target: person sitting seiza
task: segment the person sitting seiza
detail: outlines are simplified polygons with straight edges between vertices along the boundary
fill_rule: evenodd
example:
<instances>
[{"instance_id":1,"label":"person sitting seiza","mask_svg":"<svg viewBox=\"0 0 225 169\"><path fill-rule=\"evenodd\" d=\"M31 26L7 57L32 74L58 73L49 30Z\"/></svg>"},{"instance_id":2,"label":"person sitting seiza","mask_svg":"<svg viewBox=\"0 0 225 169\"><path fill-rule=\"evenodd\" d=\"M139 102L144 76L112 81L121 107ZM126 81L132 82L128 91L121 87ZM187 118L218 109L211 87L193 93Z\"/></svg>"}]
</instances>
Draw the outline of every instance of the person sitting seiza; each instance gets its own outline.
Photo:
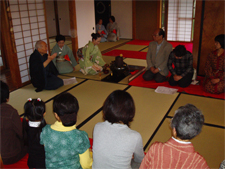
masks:
<instances>
[{"instance_id":1,"label":"person sitting seiza","mask_svg":"<svg viewBox=\"0 0 225 169\"><path fill-rule=\"evenodd\" d=\"M51 54L52 56L55 53L57 53L57 57L52 60L60 74L70 73L74 71L77 64L76 60L75 59L71 49L66 45L65 44L65 36L61 35L57 35L56 38L56 44L53 48Z\"/></svg>"},{"instance_id":2,"label":"person sitting seiza","mask_svg":"<svg viewBox=\"0 0 225 169\"><path fill-rule=\"evenodd\" d=\"M188 51L186 50L185 46L181 45L178 45L170 54L167 65L169 70L171 73L172 74L170 78L169 79L169 83L171 86L175 86L177 85L181 87L186 87L190 85L191 84L194 70L193 67L193 58L192 54ZM174 67L173 69L172 65L173 63Z\"/></svg>"}]
</instances>

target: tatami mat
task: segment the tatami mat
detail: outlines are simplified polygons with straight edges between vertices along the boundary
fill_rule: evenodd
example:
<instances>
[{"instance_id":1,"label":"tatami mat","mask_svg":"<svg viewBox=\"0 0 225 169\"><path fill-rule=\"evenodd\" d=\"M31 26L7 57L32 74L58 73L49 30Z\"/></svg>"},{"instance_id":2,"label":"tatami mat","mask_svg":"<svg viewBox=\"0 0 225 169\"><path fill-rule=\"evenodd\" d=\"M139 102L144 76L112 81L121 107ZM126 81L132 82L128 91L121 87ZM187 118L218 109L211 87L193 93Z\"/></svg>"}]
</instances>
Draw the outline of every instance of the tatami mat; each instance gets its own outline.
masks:
<instances>
[{"instance_id":1,"label":"tatami mat","mask_svg":"<svg viewBox=\"0 0 225 169\"><path fill-rule=\"evenodd\" d=\"M131 87L126 91L131 94L134 100L136 108L136 112L133 123L132 121L131 124L131 129L138 131L142 136L143 140L143 145L145 145L152 134L164 116L167 112L173 102L176 98L178 94L170 95L161 94L155 93L153 89L135 87ZM102 112L99 113L99 114L92 119L80 129L84 130L88 133L89 137L92 137L92 134L95 124L103 121L102 116ZM162 105L163 102L163 107Z\"/></svg>"},{"instance_id":2,"label":"tatami mat","mask_svg":"<svg viewBox=\"0 0 225 169\"><path fill-rule=\"evenodd\" d=\"M181 106L186 105L184 104L190 103L194 105L201 110L204 115L205 119L205 123L216 124L216 125L225 126L225 122L224 109L225 104L224 100L215 99L213 98L209 98L191 95L185 94L181 94L181 95L173 107L169 114L169 116L173 116L175 111L176 110Z\"/></svg>"},{"instance_id":3,"label":"tatami mat","mask_svg":"<svg viewBox=\"0 0 225 169\"><path fill-rule=\"evenodd\" d=\"M142 49L146 47L147 46L141 45L132 45L126 44L122 46L115 49L124 50L136 51L140 51Z\"/></svg>"},{"instance_id":4,"label":"tatami mat","mask_svg":"<svg viewBox=\"0 0 225 169\"><path fill-rule=\"evenodd\" d=\"M119 89L122 90L126 88L128 86L117 84L104 82L88 80L82 84L68 91L70 93L74 95L77 99L79 103L80 108L78 113L77 124L78 125L95 112L100 108L102 107L103 103L108 95L115 90ZM46 118L47 123L51 124L55 122L55 119L52 112L53 112L52 107L53 101L50 101L50 102L46 104L47 111L46 115L45 120Z\"/></svg>"},{"instance_id":5,"label":"tatami mat","mask_svg":"<svg viewBox=\"0 0 225 169\"><path fill-rule=\"evenodd\" d=\"M120 39L119 41L113 42L104 42L99 44L98 46L101 51L104 51L105 50L116 46L127 42L131 40L128 39Z\"/></svg>"},{"instance_id":6,"label":"tatami mat","mask_svg":"<svg viewBox=\"0 0 225 169\"><path fill-rule=\"evenodd\" d=\"M143 50L140 52L148 52L148 47Z\"/></svg>"},{"instance_id":7,"label":"tatami mat","mask_svg":"<svg viewBox=\"0 0 225 169\"><path fill-rule=\"evenodd\" d=\"M24 113L24 109L23 107L25 103L26 103L28 98L40 98L44 101L46 101L49 99L62 92L83 81L85 80L77 78L78 83L74 84L72 84L64 86L61 87L56 90L44 90L40 92L36 92L35 89L32 84L30 84L21 88L10 93L9 104L13 106L17 110L19 114L23 114ZM65 79L69 77L65 77L59 76L59 77Z\"/></svg>"},{"instance_id":8,"label":"tatami mat","mask_svg":"<svg viewBox=\"0 0 225 169\"><path fill-rule=\"evenodd\" d=\"M147 67L147 63L146 60L140 59L125 58L124 61L127 65L129 65L142 66Z\"/></svg>"},{"instance_id":9,"label":"tatami mat","mask_svg":"<svg viewBox=\"0 0 225 169\"><path fill-rule=\"evenodd\" d=\"M224 151L225 153L224 145L225 141L224 138L225 130L220 128L205 126L203 126L202 131L198 136L191 140L194 146L196 151L200 153L206 160L210 168L219 168L220 163L225 159L225 156ZM171 136L170 121L172 119L167 118L166 119L154 137L146 150L146 152L147 152L151 144L155 142L156 141L162 142L166 142Z\"/></svg>"},{"instance_id":10,"label":"tatami mat","mask_svg":"<svg viewBox=\"0 0 225 169\"><path fill-rule=\"evenodd\" d=\"M81 71L80 73L80 68L79 64L75 66L75 71L72 72L67 74L63 74L62 76L76 77L86 79L96 80L100 80L109 75L110 71L108 74L105 74L102 72L95 75L84 75Z\"/></svg>"}]
</instances>

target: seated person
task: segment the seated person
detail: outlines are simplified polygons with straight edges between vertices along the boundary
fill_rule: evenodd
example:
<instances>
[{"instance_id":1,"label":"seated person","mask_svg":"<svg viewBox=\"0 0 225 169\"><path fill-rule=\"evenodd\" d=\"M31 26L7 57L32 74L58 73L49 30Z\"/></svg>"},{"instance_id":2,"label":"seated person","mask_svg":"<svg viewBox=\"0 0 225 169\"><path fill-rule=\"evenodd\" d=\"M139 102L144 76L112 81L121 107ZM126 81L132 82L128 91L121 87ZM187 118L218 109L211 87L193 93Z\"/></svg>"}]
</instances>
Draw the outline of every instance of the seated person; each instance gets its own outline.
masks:
<instances>
[{"instance_id":1,"label":"seated person","mask_svg":"<svg viewBox=\"0 0 225 169\"><path fill-rule=\"evenodd\" d=\"M153 143L150 147L148 151L141 164L140 169L144 169L167 168L179 168L192 169L194 168L199 169L203 169L209 168L206 161L199 153L195 151L193 145L189 140L197 136L201 132L202 126L204 122L204 117L200 110L195 107L195 106L191 104L187 104L187 105L179 107L179 109L175 111L175 114L171 122L172 133L172 137L168 141L164 143L158 142Z\"/></svg>"},{"instance_id":2,"label":"seated person","mask_svg":"<svg viewBox=\"0 0 225 169\"><path fill-rule=\"evenodd\" d=\"M57 77L58 73L58 71L52 61L57 55L57 53L55 53L51 56L47 54L47 45L44 41L40 40L38 41L37 41L35 46L35 50L31 55L29 61L29 66L30 72L31 82L35 88L38 88L34 91L39 92L45 89L48 90L53 90L58 88L64 85L72 84L73 83L77 83L77 81L75 77L67 79L61 79Z\"/></svg>"},{"instance_id":3,"label":"seated person","mask_svg":"<svg viewBox=\"0 0 225 169\"><path fill-rule=\"evenodd\" d=\"M17 162L21 159L27 154L28 148L29 147L24 146L23 132L21 120L19 115L16 109L15 109L10 105L6 103L9 101L9 89L7 84L1 81L0 80L1 92L0 90L1 96L1 102L0 109L1 115L0 113L1 123L1 147L0 152L3 162L3 164L12 164Z\"/></svg>"},{"instance_id":4,"label":"seated person","mask_svg":"<svg viewBox=\"0 0 225 169\"><path fill-rule=\"evenodd\" d=\"M130 94L124 91L120 90L116 90L109 95L105 101L103 107L103 117L105 121L96 124L94 128L93 135L93 169L131 169L131 167L135 165L137 169L141 162L144 157L142 137L141 137L140 133L129 128L129 125L132 121L135 115L135 107L133 99Z\"/></svg>"},{"instance_id":5,"label":"seated person","mask_svg":"<svg viewBox=\"0 0 225 169\"><path fill-rule=\"evenodd\" d=\"M102 25L103 22L101 18L100 20L99 18L98 23L96 26L96 33L99 33L101 36L101 41L99 42L106 42L107 41L107 37L108 33L106 30L104 25Z\"/></svg>"},{"instance_id":6,"label":"seated person","mask_svg":"<svg viewBox=\"0 0 225 169\"><path fill-rule=\"evenodd\" d=\"M57 55L57 53L55 53L52 55L51 56L47 54L47 45L44 41L41 40L37 41L35 46L35 50L31 55L29 61L29 65L31 81L32 85L38 89L34 90L37 92L44 90L43 89L49 90L53 90L58 88L64 85L63 80L58 77L57 78L58 72L55 66L52 61Z\"/></svg>"},{"instance_id":7,"label":"seated person","mask_svg":"<svg viewBox=\"0 0 225 169\"><path fill-rule=\"evenodd\" d=\"M153 37L154 41L150 42L146 58L147 62L147 71L144 73L143 78L145 81L149 81L153 79L158 83L160 83L166 81L166 76L167 76L169 71L167 65L168 58L170 53L172 50L172 45L165 40L164 41L165 33L161 28L154 31Z\"/></svg>"},{"instance_id":8,"label":"seated person","mask_svg":"<svg viewBox=\"0 0 225 169\"><path fill-rule=\"evenodd\" d=\"M224 52L224 47L225 35L223 34L222 34L215 37L215 46L216 50L210 53L207 59L205 67L205 80L203 86L205 91L210 93L217 94L223 93L225 89L225 85L224 81L225 77L225 73Z\"/></svg>"},{"instance_id":9,"label":"seated person","mask_svg":"<svg viewBox=\"0 0 225 169\"><path fill-rule=\"evenodd\" d=\"M56 38L56 44L53 48L51 54L52 56L55 53L57 53L57 57L52 60L57 69L59 73L59 74L63 74L72 72L72 71L76 69L74 68L77 64L76 60L75 59L71 49L66 45L64 44L65 42L65 36L61 35L57 35Z\"/></svg>"},{"instance_id":10,"label":"seated person","mask_svg":"<svg viewBox=\"0 0 225 169\"><path fill-rule=\"evenodd\" d=\"M120 30L118 25L115 21L115 17L114 16L110 16L109 21L109 23L107 25L107 29L108 35L107 40L110 42L117 42L115 41L119 40L120 34Z\"/></svg>"},{"instance_id":11,"label":"seated person","mask_svg":"<svg viewBox=\"0 0 225 169\"><path fill-rule=\"evenodd\" d=\"M46 160L45 159L46 168L69 169L80 169L85 168L83 169L91 168L93 160L89 152L90 144L88 136L86 132L76 129L77 115L79 109L79 105L77 100L72 94L68 93L62 93L55 98L53 102L53 110L55 117L57 120L54 124L50 125L46 125L42 130L40 137L40 144L44 145L45 150L45 154Z\"/></svg>"},{"instance_id":12,"label":"seated person","mask_svg":"<svg viewBox=\"0 0 225 169\"><path fill-rule=\"evenodd\" d=\"M101 39L101 37L99 33L92 33L91 35L92 37L92 41L89 41L89 43L83 47L82 52L82 57L78 58L80 59L79 62L81 69L80 71L85 75L89 74L94 75L103 70L103 66L106 64L102 57L101 51L99 50L98 45L100 43Z\"/></svg>"},{"instance_id":13,"label":"seated person","mask_svg":"<svg viewBox=\"0 0 225 169\"><path fill-rule=\"evenodd\" d=\"M171 86L175 86L177 85L181 87L186 87L190 85L191 84L194 71L193 66L193 58L192 54L188 51L186 50L185 46L181 45L179 45L170 53L167 65L169 70L171 73L172 74L170 78L169 79L169 83ZM172 65L173 63L174 67L173 69Z\"/></svg>"}]
</instances>

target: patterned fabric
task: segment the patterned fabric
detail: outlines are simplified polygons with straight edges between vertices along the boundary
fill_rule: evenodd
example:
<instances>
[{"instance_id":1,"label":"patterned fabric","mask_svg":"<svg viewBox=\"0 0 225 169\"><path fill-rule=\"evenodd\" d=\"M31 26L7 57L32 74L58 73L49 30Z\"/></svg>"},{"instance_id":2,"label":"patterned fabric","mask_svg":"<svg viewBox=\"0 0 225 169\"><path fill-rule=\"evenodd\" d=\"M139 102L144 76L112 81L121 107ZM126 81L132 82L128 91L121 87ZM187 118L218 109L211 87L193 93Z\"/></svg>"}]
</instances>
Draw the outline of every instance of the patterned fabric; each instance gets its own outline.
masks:
<instances>
[{"instance_id":1,"label":"patterned fabric","mask_svg":"<svg viewBox=\"0 0 225 169\"><path fill-rule=\"evenodd\" d=\"M195 151L192 143L188 144L183 144L178 142L171 138L165 143L161 143L157 142L152 145L147 153L141 164L140 169L146 169L165 168L169 168L190 169L197 168L200 169L209 169L209 168L204 158L196 152Z\"/></svg>"},{"instance_id":2,"label":"patterned fabric","mask_svg":"<svg viewBox=\"0 0 225 169\"><path fill-rule=\"evenodd\" d=\"M80 169L82 168L79 161L79 154L83 154L90 146L90 145L87 133L85 131L81 131L76 129L70 131L64 132L62 132L51 129L50 125L46 125L42 130L42 132L40 136L40 143L44 145L45 149L45 154L46 158L45 160L46 164L46 168L54 168L61 169L59 168L74 169Z\"/></svg>"},{"instance_id":3,"label":"patterned fabric","mask_svg":"<svg viewBox=\"0 0 225 169\"><path fill-rule=\"evenodd\" d=\"M205 73L206 75L204 83L204 87L205 91L206 91L210 93L214 93L216 94L223 93L225 88L224 79L225 81L225 74L224 72L225 68L224 57L224 53L219 56L217 56L217 51L213 51L215 52L210 53L207 59L205 67ZM214 84L211 81L211 79L215 79L218 78L221 80L218 83Z\"/></svg>"},{"instance_id":4,"label":"patterned fabric","mask_svg":"<svg viewBox=\"0 0 225 169\"><path fill-rule=\"evenodd\" d=\"M96 44L95 46L90 40L89 43L83 47L82 51L83 57L80 58L79 63L81 68L81 72L85 75L90 74L94 75L98 73L95 68L96 67L102 69L102 66L106 65L105 64L104 60L103 60L101 52Z\"/></svg>"},{"instance_id":5,"label":"patterned fabric","mask_svg":"<svg viewBox=\"0 0 225 169\"><path fill-rule=\"evenodd\" d=\"M183 77L187 75L189 73L193 73L193 57L192 55L188 50L185 55L180 58L182 59L176 59L176 58L173 52L170 53L167 65L169 70L172 74L173 75L181 75ZM172 64L174 64L175 68L172 67Z\"/></svg>"},{"instance_id":6,"label":"patterned fabric","mask_svg":"<svg viewBox=\"0 0 225 169\"><path fill-rule=\"evenodd\" d=\"M116 39L120 37L120 30L118 24L115 22L112 23L108 23L107 26L108 37L107 38L108 41L114 41L114 42L118 40Z\"/></svg>"},{"instance_id":7,"label":"patterned fabric","mask_svg":"<svg viewBox=\"0 0 225 169\"><path fill-rule=\"evenodd\" d=\"M51 54L51 55L55 53L57 53L57 57L52 60L60 74L62 74L69 73L73 71L73 67L77 65L77 63L73 54L72 50L66 45L65 44L61 50L57 43L56 44L53 48ZM70 61L67 61L65 58L66 54L69 57Z\"/></svg>"}]
</instances>

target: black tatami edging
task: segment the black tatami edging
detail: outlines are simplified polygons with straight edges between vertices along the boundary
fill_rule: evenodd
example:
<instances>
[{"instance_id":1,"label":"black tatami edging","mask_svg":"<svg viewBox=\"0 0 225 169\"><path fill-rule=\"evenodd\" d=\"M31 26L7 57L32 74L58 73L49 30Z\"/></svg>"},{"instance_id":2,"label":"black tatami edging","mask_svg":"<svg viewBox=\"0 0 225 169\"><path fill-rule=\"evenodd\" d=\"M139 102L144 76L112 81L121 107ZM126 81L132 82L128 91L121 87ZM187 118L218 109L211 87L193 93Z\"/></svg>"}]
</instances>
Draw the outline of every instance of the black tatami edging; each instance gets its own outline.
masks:
<instances>
[{"instance_id":1,"label":"black tatami edging","mask_svg":"<svg viewBox=\"0 0 225 169\"><path fill-rule=\"evenodd\" d=\"M68 91L82 84L88 80L86 78L85 80L79 83L64 91L58 94L46 101L45 100L45 104L52 100L59 95Z\"/></svg>"},{"instance_id":2,"label":"black tatami edging","mask_svg":"<svg viewBox=\"0 0 225 169\"><path fill-rule=\"evenodd\" d=\"M92 114L86 119L77 126L77 129L81 128L83 126L88 122L99 113L102 111L103 107L100 108L95 112ZM131 86L130 85L128 86L124 89L122 90L124 91L128 90Z\"/></svg>"},{"instance_id":3,"label":"black tatami edging","mask_svg":"<svg viewBox=\"0 0 225 169\"><path fill-rule=\"evenodd\" d=\"M212 127L225 129L225 126L217 125L208 123L204 123L204 125ZM167 116L167 118L174 118L171 116Z\"/></svg>"},{"instance_id":4,"label":"black tatami edging","mask_svg":"<svg viewBox=\"0 0 225 169\"><path fill-rule=\"evenodd\" d=\"M207 96L200 95L187 93L186 92L182 92L180 93L185 94L195 96L206 98L215 99L219 100L223 100L225 99L219 98L218 98Z\"/></svg>"},{"instance_id":5,"label":"black tatami edging","mask_svg":"<svg viewBox=\"0 0 225 169\"><path fill-rule=\"evenodd\" d=\"M144 151L145 151L152 140L161 126L165 120L171 110L178 99L180 97L181 93L180 92L172 104L163 118L157 127L154 132L151 136L149 140L147 142L144 147Z\"/></svg>"},{"instance_id":6,"label":"black tatami edging","mask_svg":"<svg viewBox=\"0 0 225 169\"><path fill-rule=\"evenodd\" d=\"M149 47L150 46L147 46L142 49L138 51L140 52Z\"/></svg>"},{"instance_id":7,"label":"black tatami edging","mask_svg":"<svg viewBox=\"0 0 225 169\"><path fill-rule=\"evenodd\" d=\"M64 91L58 94L44 102L45 104L52 100L59 95L72 89L87 81L88 79L85 80L79 83ZM24 113L20 115L20 117L24 116Z\"/></svg>"}]
</instances>

